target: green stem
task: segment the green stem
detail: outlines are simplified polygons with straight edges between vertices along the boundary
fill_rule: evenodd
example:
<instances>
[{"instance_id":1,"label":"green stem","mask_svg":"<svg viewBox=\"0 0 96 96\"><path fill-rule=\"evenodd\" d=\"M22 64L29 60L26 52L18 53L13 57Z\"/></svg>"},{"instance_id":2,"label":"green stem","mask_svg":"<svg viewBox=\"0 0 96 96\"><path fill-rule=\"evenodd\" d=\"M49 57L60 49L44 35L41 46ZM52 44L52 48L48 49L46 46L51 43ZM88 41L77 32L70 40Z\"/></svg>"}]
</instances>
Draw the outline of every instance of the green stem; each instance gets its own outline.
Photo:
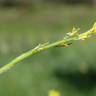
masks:
<instances>
[{"instance_id":1,"label":"green stem","mask_svg":"<svg viewBox=\"0 0 96 96\"><path fill-rule=\"evenodd\" d=\"M95 34L93 34L93 29L87 31L87 32L80 34L77 35L76 32L77 32L76 29L74 30L69 34L68 32L69 36L66 36L66 38L62 40L58 41L54 43L48 44L41 44L33 49L28 51L29 52L26 52L22 54L16 58L12 60L12 61L0 68L0 74L4 73L5 72L6 72L12 68L17 64L23 60L29 58L27 57L33 56L33 55L43 51L46 50L50 49L51 48L58 47L62 45L66 46L67 45L71 42L72 44L73 42L73 41L77 40L75 41L79 40L83 40Z\"/></svg>"},{"instance_id":2,"label":"green stem","mask_svg":"<svg viewBox=\"0 0 96 96\"><path fill-rule=\"evenodd\" d=\"M30 50L27 52L26 52L14 59L10 62L4 66L0 68L0 74L1 74L9 70L13 67L18 63L25 59L26 59L31 56L38 53L51 48L55 47L60 44L66 42L67 44L67 39L66 41L64 40L60 41L44 46L41 45L41 47L37 46L37 48L35 48L31 50Z\"/></svg>"}]
</instances>

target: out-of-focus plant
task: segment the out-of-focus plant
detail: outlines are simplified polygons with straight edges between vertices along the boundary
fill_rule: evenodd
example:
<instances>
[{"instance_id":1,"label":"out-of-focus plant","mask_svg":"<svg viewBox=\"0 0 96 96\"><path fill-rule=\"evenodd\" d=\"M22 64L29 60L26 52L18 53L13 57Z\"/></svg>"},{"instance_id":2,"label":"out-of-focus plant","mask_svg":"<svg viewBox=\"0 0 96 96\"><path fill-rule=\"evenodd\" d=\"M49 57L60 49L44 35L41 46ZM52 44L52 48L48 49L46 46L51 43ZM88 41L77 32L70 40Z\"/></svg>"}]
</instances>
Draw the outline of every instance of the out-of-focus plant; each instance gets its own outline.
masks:
<instances>
[{"instance_id":1,"label":"out-of-focus plant","mask_svg":"<svg viewBox=\"0 0 96 96\"><path fill-rule=\"evenodd\" d=\"M85 32L80 34L78 33L79 29L77 28L73 28L71 32L67 33L65 37L61 40L56 41L56 42L51 43L47 42L49 43L40 44L34 48L30 50L29 51L22 54L16 58L12 60L12 61L0 68L0 74L4 73L5 72L6 72L12 68L18 63L25 59L26 59L31 56L33 56L33 55L41 52L47 50L51 48L62 47L66 47L73 43L74 41L83 40L84 40L96 34L96 23L95 23L92 28Z\"/></svg>"},{"instance_id":2,"label":"out-of-focus plant","mask_svg":"<svg viewBox=\"0 0 96 96\"><path fill-rule=\"evenodd\" d=\"M55 90L50 90L48 94L48 96L61 96L59 91Z\"/></svg>"}]
</instances>

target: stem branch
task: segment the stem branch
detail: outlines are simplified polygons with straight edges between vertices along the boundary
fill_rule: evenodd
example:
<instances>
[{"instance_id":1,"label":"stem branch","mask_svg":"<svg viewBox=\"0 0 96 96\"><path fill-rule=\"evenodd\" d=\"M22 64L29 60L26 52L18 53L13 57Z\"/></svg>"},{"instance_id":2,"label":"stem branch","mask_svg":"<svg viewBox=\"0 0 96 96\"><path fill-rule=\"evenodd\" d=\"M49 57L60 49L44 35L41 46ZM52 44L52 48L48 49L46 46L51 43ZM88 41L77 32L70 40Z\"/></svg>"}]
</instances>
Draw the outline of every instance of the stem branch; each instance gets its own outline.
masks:
<instances>
[{"instance_id":1,"label":"stem branch","mask_svg":"<svg viewBox=\"0 0 96 96\"><path fill-rule=\"evenodd\" d=\"M41 52L45 50L47 50L51 48L63 46L65 47L69 45L69 42L73 43L73 41L81 40L85 40L86 38L90 37L95 34L96 34L96 24L94 24L94 25L91 29L86 32L79 34L77 33L78 29L73 28L71 33L70 31L67 35L68 36L64 36L66 37L62 40L60 40L56 42L49 44L50 43L40 44L38 46L33 49L29 50L29 51L22 54L16 58L12 60L12 61L0 68L0 74L4 73L5 72L6 72L12 68L17 64L25 59L26 59L31 56L33 56L33 55Z\"/></svg>"}]
</instances>

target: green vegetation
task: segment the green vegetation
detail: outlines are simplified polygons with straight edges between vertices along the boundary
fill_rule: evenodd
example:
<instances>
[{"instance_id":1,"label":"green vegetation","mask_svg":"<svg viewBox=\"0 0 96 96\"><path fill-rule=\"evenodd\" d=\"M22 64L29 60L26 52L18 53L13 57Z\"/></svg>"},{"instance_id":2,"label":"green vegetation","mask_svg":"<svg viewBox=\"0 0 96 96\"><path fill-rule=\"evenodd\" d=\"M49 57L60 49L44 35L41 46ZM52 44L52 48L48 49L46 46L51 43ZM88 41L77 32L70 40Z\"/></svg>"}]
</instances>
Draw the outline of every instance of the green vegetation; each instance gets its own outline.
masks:
<instances>
[{"instance_id":1,"label":"green vegetation","mask_svg":"<svg viewBox=\"0 0 96 96\"><path fill-rule=\"evenodd\" d=\"M60 48L50 49L50 51L35 55L26 60L22 62L12 70L7 73L0 76L0 96L47 96L48 91L51 89L56 89L60 90L60 93L64 94L64 96L76 96L95 96L96 94L96 88L95 83L93 79L89 80L90 76L87 80L87 82L82 79L80 83L78 78L76 77L77 83L73 84L75 83L68 81L67 77L65 77L65 79L61 79L63 78L57 76L59 71L63 74L73 74L76 76L76 73L81 74L86 76L91 69L95 75L96 66L95 53L96 47L95 45L96 39L92 38L89 38L89 39L82 42L81 41L75 42L70 46L66 48ZM0 10L0 62L1 66L2 66L20 54L32 48L32 46L36 46L37 45L41 42L41 43L49 41L53 42L57 40L63 39L65 33L63 32L69 32L72 28L72 26L78 26L80 27L82 32L85 32L96 20L96 14L95 9L92 8L76 6L72 7L55 6L50 8L46 6L46 7L42 8L38 8L32 13L28 13L27 16L24 12L22 13L16 9L4 9ZM90 82L94 82L94 86L90 86ZM78 85L78 82L81 84L82 85Z\"/></svg>"},{"instance_id":2,"label":"green vegetation","mask_svg":"<svg viewBox=\"0 0 96 96\"><path fill-rule=\"evenodd\" d=\"M10 69L14 66L19 62L20 62L25 59L38 53L49 49L52 48L56 47L54 48L59 47L66 47L73 43L74 41L83 40L87 39L87 38L92 36L95 35L96 35L96 22L91 29L84 33L80 34L78 33L79 29L73 28L71 32L67 33L67 34L63 39L53 43L49 43L48 41L48 43L40 44L33 49L29 50L28 52L24 53L16 58L14 59L10 62L1 68L0 69L0 74L2 74Z\"/></svg>"}]
</instances>

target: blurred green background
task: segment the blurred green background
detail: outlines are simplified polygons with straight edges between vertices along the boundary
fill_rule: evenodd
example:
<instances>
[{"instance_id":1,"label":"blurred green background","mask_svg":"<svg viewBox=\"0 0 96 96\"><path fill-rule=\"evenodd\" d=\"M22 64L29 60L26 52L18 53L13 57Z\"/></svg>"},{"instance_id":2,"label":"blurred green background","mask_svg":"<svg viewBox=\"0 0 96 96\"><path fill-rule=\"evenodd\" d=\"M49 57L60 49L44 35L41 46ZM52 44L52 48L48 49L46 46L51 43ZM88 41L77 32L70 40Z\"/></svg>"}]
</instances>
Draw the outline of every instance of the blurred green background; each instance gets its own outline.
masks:
<instances>
[{"instance_id":1,"label":"blurred green background","mask_svg":"<svg viewBox=\"0 0 96 96\"><path fill-rule=\"evenodd\" d=\"M84 32L90 28L96 20L96 0L31 0L0 0L0 66L2 66L22 53L28 51L28 50L33 48L39 44L39 43L52 42L63 38L65 34L71 30L73 26L79 27L81 28L80 33ZM22 62L16 66L16 67L4 74L0 75L0 96L47 96L49 90L54 89L59 90L62 95L60 96L96 96L96 56L96 38L94 37L87 40L74 42L74 44L68 47L64 48L57 48L49 50L33 56Z\"/></svg>"}]
</instances>

